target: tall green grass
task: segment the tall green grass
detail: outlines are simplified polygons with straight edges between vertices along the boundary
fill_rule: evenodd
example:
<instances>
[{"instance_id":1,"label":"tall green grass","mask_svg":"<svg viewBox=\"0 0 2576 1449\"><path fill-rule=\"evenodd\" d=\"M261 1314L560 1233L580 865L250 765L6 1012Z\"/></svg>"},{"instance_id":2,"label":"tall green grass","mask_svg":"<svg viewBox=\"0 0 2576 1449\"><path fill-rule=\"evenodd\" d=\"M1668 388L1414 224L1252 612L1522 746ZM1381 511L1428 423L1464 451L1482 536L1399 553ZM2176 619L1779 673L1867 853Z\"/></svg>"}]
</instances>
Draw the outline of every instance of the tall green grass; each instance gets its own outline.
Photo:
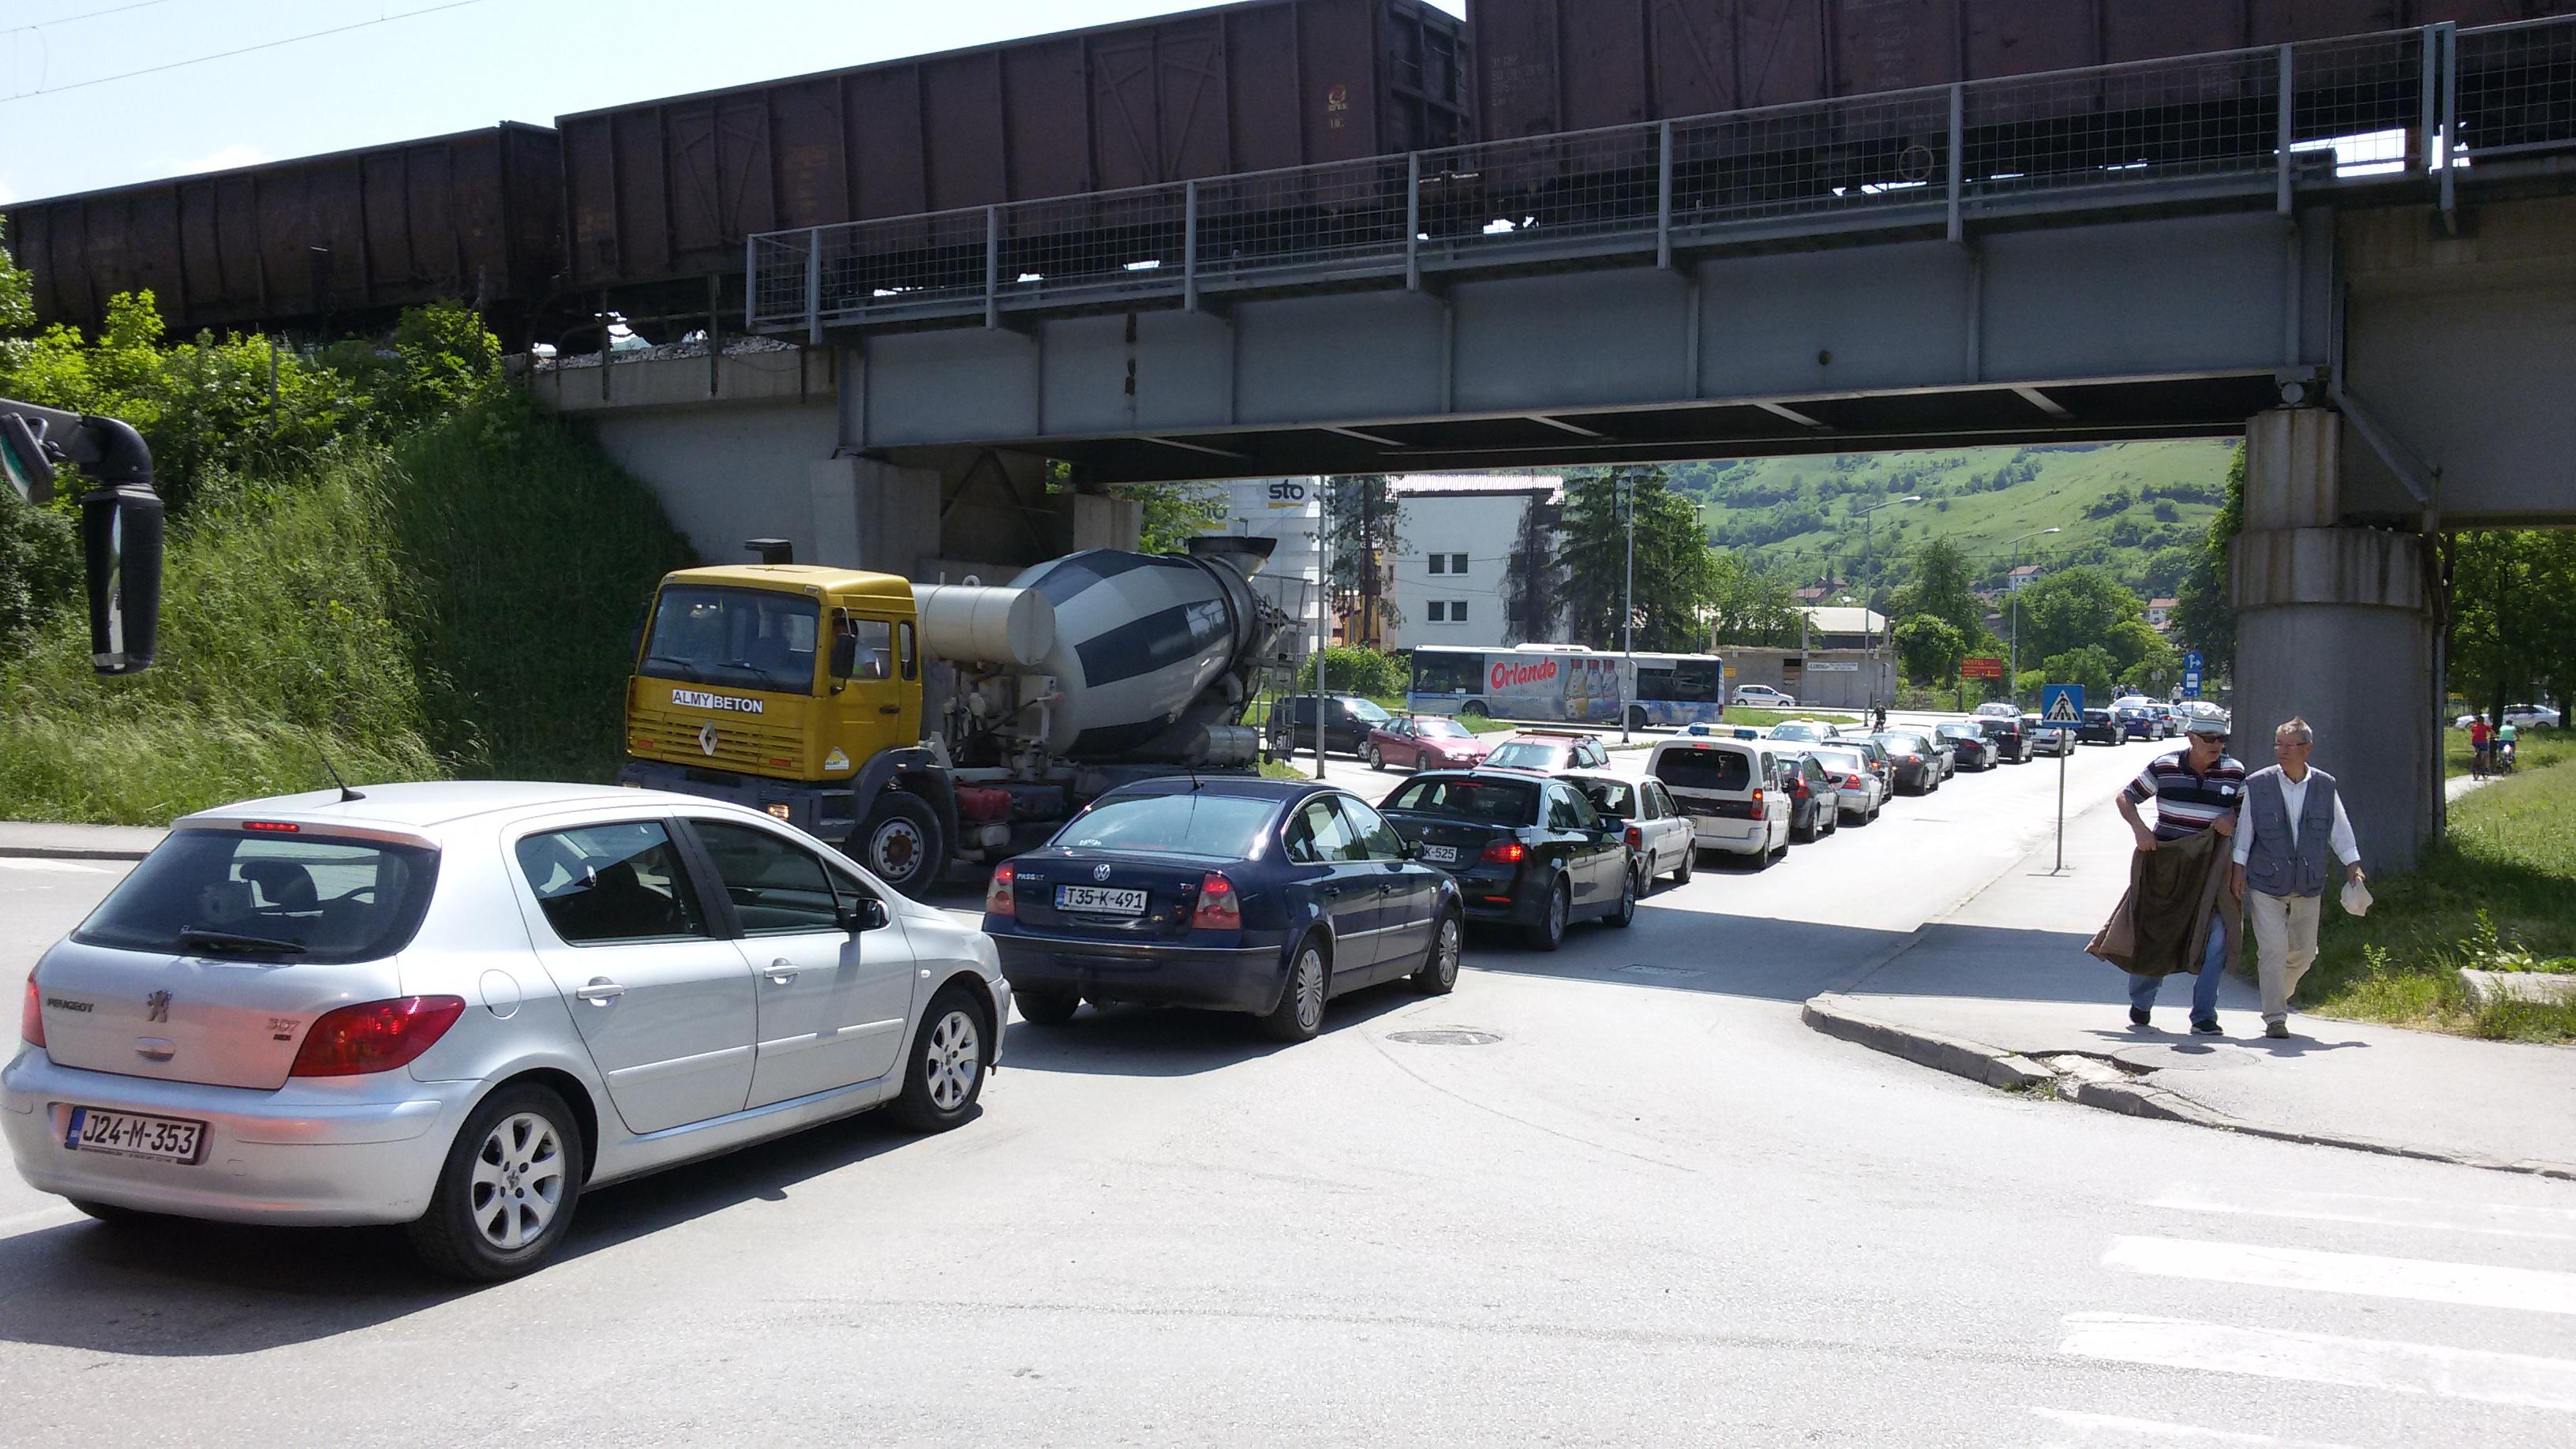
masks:
<instances>
[{"instance_id":1,"label":"tall green grass","mask_svg":"<svg viewBox=\"0 0 2576 1449\"><path fill-rule=\"evenodd\" d=\"M85 622L68 611L43 629L32 652L0 665L0 818L153 824L224 801L326 786L325 755L351 783L459 775L606 780L617 766L628 635L656 577L690 558L647 491L621 473L584 437L510 395L474 404L389 446L344 442L293 479L215 479L169 540L159 660L145 675L103 681L90 672Z\"/></svg>"}]
</instances>

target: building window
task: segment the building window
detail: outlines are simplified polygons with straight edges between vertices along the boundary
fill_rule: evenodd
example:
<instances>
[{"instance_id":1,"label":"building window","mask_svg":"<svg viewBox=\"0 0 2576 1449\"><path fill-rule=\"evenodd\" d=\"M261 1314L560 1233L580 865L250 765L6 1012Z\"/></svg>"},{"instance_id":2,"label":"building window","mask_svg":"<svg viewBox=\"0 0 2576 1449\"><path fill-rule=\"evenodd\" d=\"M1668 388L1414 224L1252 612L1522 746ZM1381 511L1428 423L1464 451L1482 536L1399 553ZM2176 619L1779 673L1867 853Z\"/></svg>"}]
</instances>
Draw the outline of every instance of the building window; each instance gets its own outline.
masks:
<instances>
[{"instance_id":1,"label":"building window","mask_svg":"<svg viewBox=\"0 0 2576 1449\"><path fill-rule=\"evenodd\" d=\"M1468 554L1462 552L1449 555L1449 573L1457 575L1465 575L1468 571ZM1463 603L1455 606L1463 610Z\"/></svg>"},{"instance_id":2,"label":"building window","mask_svg":"<svg viewBox=\"0 0 2576 1449\"><path fill-rule=\"evenodd\" d=\"M1449 606L1449 622L1456 624L1463 624L1467 622L1468 603L1464 600L1452 600Z\"/></svg>"},{"instance_id":3,"label":"building window","mask_svg":"<svg viewBox=\"0 0 2576 1449\"><path fill-rule=\"evenodd\" d=\"M1445 601L1431 601L1428 605L1428 616L1429 622L1438 623L1446 621L1446 606Z\"/></svg>"},{"instance_id":4,"label":"building window","mask_svg":"<svg viewBox=\"0 0 2576 1449\"><path fill-rule=\"evenodd\" d=\"M1428 556L1428 573L1438 575L1445 572L1445 565L1448 555L1435 553ZM1435 612L1434 619L1439 616ZM1434 608L1439 608L1435 603Z\"/></svg>"},{"instance_id":5,"label":"building window","mask_svg":"<svg viewBox=\"0 0 2576 1449\"><path fill-rule=\"evenodd\" d=\"M1467 602L1463 600L1433 600L1428 603L1428 622L1458 624L1467 622Z\"/></svg>"}]
</instances>

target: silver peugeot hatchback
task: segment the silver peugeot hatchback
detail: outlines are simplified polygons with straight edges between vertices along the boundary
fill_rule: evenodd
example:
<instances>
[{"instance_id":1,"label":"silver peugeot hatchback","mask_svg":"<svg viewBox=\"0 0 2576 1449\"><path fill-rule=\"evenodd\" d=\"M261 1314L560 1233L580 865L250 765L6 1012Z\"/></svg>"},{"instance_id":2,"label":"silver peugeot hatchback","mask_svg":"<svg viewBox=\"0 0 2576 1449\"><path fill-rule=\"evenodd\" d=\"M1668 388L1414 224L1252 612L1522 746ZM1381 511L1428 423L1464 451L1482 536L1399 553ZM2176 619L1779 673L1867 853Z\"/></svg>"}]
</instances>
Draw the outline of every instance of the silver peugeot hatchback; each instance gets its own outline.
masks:
<instances>
[{"instance_id":1,"label":"silver peugeot hatchback","mask_svg":"<svg viewBox=\"0 0 2576 1449\"><path fill-rule=\"evenodd\" d=\"M1011 1002L992 942L979 931L896 893L822 843L758 812L676 794L574 785L457 782L387 785L253 801L189 816L31 973L21 1020L25 1046L0 1075L0 1124L22 1177L103 1219L134 1222L160 1214L264 1223L403 1223L424 1263L456 1276L494 1280L530 1271L560 1247L583 1191L886 1104L907 1128L941 1131L969 1118L998 1053Z\"/></svg>"}]
</instances>

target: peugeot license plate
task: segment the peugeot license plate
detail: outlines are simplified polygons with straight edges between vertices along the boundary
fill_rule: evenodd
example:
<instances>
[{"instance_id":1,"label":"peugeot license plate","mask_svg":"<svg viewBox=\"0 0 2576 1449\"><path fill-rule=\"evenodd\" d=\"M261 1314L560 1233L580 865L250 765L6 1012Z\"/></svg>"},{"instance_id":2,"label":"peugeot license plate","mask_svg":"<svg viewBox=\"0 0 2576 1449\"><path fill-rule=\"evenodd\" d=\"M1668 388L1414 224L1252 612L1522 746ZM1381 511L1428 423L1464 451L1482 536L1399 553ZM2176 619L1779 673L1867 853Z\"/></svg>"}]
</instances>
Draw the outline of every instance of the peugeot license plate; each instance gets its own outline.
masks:
<instances>
[{"instance_id":1,"label":"peugeot license plate","mask_svg":"<svg viewBox=\"0 0 2576 1449\"><path fill-rule=\"evenodd\" d=\"M1061 884L1057 889L1055 902L1058 910L1092 914L1139 916L1147 909L1148 892L1142 889L1121 889Z\"/></svg>"},{"instance_id":2,"label":"peugeot license plate","mask_svg":"<svg viewBox=\"0 0 2576 1449\"><path fill-rule=\"evenodd\" d=\"M1420 858L1427 862L1437 864L1453 864L1459 859L1458 848L1451 846L1425 844L1420 850Z\"/></svg>"},{"instance_id":3,"label":"peugeot license plate","mask_svg":"<svg viewBox=\"0 0 2576 1449\"><path fill-rule=\"evenodd\" d=\"M67 1148L193 1164L199 1160L204 1142L205 1123L151 1117L84 1107L73 1107L64 1139Z\"/></svg>"}]
</instances>

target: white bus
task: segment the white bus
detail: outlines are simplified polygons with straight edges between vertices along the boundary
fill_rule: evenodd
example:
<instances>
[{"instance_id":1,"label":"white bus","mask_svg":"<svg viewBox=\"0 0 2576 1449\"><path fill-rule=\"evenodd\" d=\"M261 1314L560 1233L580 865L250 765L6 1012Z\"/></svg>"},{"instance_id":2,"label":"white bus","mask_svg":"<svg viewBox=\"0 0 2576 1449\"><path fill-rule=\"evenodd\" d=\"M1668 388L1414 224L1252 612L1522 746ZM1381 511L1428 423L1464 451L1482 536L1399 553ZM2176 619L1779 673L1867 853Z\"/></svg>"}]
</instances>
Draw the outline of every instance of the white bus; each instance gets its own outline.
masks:
<instances>
[{"instance_id":1,"label":"white bus","mask_svg":"<svg viewBox=\"0 0 2576 1449\"><path fill-rule=\"evenodd\" d=\"M1406 705L1416 713L1477 714L1516 720L1617 724L1625 711L1630 727L1662 726L1676 728L1698 721L1719 721L1727 694L1728 669L1716 655L1636 654L1632 671L1628 658L1572 645L1523 645L1503 650L1419 646L1412 651L1412 678Z\"/></svg>"},{"instance_id":2,"label":"white bus","mask_svg":"<svg viewBox=\"0 0 2576 1449\"><path fill-rule=\"evenodd\" d=\"M1697 722L1720 723L1729 692L1729 671L1721 658L1711 655L1635 654L1633 671L1622 692L1628 704L1628 723L1631 727L1652 726L1678 728Z\"/></svg>"}]
</instances>

